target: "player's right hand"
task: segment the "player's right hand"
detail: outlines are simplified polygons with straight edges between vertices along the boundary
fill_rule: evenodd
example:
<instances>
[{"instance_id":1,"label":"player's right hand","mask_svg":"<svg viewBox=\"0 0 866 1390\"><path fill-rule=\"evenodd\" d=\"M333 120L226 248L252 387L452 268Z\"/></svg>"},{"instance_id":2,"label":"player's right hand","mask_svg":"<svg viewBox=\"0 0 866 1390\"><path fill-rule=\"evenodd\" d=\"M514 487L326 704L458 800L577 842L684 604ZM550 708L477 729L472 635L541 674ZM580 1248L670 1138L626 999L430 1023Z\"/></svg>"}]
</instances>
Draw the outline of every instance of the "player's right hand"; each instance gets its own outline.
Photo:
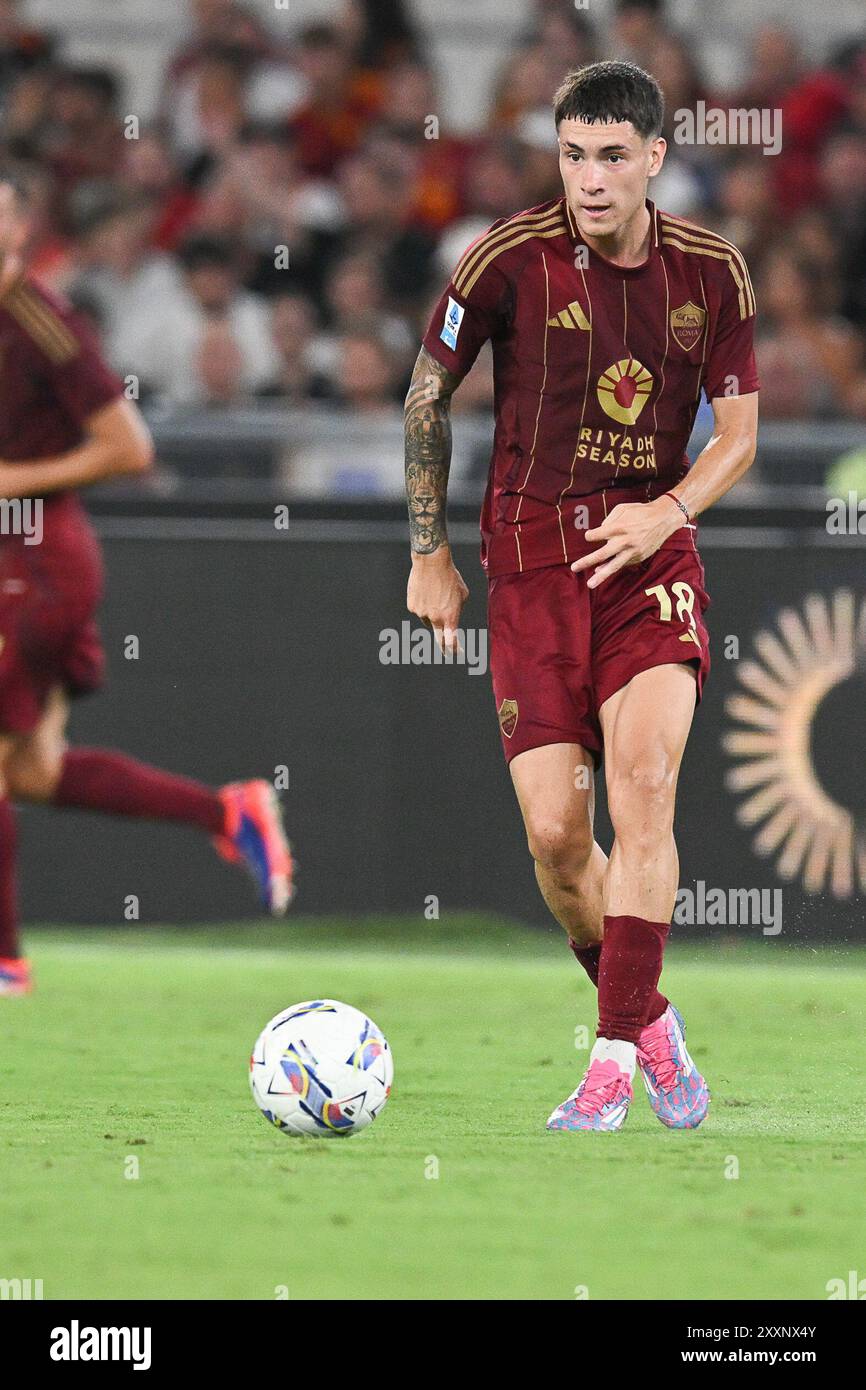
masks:
<instances>
[{"instance_id":1,"label":"player's right hand","mask_svg":"<svg viewBox=\"0 0 866 1390\"><path fill-rule=\"evenodd\" d=\"M443 545L429 554L413 553L412 564L407 591L407 606L409 611L430 625L443 653L457 655L461 649L458 631L462 608L470 592L452 559L449 546Z\"/></svg>"}]
</instances>

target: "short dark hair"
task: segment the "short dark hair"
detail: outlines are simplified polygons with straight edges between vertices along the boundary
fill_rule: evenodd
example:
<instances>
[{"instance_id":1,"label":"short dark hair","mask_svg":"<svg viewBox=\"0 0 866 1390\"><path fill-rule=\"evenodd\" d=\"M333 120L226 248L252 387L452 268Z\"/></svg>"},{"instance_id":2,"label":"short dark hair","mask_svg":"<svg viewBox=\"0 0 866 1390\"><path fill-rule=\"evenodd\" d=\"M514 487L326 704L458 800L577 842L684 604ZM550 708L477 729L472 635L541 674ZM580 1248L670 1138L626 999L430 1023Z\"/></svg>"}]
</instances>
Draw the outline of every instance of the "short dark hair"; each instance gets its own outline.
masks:
<instances>
[{"instance_id":1,"label":"short dark hair","mask_svg":"<svg viewBox=\"0 0 866 1390\"><path fill-rule=\"evenodd\" d=\"M616 7L617 15L633 10L642 10L650 14L655 14L661 17L664 12L666 0L617 0Z\"/></svg>"},{"instance_id":2,"label":"short dark hair","mask_svg":"<svg viewBox=\"0 0 866 1390\"><path fill-rule=\"evenodd\" d=\"M59 83L61 87L73 88L87 92L99 100L106 109L111 109L116 106L120 93L120 81L114 72L107 67L89 66L68 66L59 70Z\"/></svg>"},{"instance_id":3,"label":"short dark hair","mask_svg":"<svg viewBox=\"0 0 866 1390\"><path fill-rule=\"evenodd\" d=\"M344 44L337 26L324 22L313 22L303 28L298 36L298 43L301 48L308 51L317 51L342 49Z\"/></svg>"},{"instance_id":4,"label":"short dark hair","mask_svg":"<svg viewBox=\"0 0 866 1390\"><path fill-rule=\"evenodd\" d=\"M187 237L178 248L177 257L185 272L194 272L201 269L217 267L235 269L236 263L233 247L227 239L221 236L204 233L195 233Z\"/></svg>"},{"instance_id":5,"label":"short dark hair","mask_svg":"<svg viewBox=\"0 0 866 1390\"><path fill-rule=\"evenodd\" d=\"M588 123L629 121L643 138L657 138L661 133L664 115L664 96L656 79L637 65L629 62L601 61L584 66L568 74L554 95L554 113L556 128L564 119L581 119Z\"/></svg>"}]
</instances>

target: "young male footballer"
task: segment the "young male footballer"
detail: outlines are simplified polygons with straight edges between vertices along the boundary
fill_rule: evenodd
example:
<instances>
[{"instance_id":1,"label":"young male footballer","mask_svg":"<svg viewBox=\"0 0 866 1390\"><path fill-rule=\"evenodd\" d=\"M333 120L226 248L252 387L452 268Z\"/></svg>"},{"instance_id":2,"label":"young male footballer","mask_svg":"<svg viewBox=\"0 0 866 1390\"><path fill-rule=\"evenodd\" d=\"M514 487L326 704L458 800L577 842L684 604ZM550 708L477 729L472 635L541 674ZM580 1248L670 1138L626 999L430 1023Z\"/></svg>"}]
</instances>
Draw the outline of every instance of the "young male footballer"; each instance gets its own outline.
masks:
<instances>
[{"instance_id":1,"label":"young male footballer","mask_svg":"<svg viewBox=\"0 0 866 1390\"><path fill-rule=\"evenodd\" d=\"M124 396L123 384L105 367L89 329L64 301L47 292L25 270L21 257L28 233L27 189L0 173L0 497L3 501L3 532L0 536L0 996L27 994L32 986L31 966L20 950L16 894L16 821L12 802L23 800L125 816L183 822L209 833L223 858L246 866L256 879L263 902L275 914L285 910L291 895L292 862L273 788L264 781L242 782L217 789L142 763L108 748L69 748L65 736L70 697L96 689L102 682L104 657L94 616L102 595L102 563L98 544L78 495L80 488L111 477L144 472L153 458L150 437L136 406ZM24 500L40 505L41 525L26 532L10 525Z\"/></svg>"},{"instance_id":2,"label":"young male footballer","mask_svg":"<svg viewBox=\"0 0 866 1390\"><path fill-rule=\"evenodd\" d=\"M598 992L598 1029L587 1072L547 1121L550 1129L617 1131L626 1120L637 1066L657 1118L669 1128L695 1128L707 1114L709 1091L685 1047L683 1018L657 987L679 879L673 828L677 777L694 712L710 665L703 566L696 545L695 518L741 479L755 455L758 387L753 350L755 300L743 256L723 237L663 212L647 198L648 184L664 164L663 95L654 77L629 62L599 62L569 74L554 98L563 196L495 223L463 255L430 321L406 403L406 476L412 547L408 610L430 623L444 648L453 647L467 589L448 548L445 513L450 451L449 399L489 338L494 354L496 424L489 481L482 513L482 561L488 577L491 670L501 734L543 897ZM594 777L603 756L614 841L609 860L593 837ZM716 422L711 439L691 468L685 451L703 389Z\"/></svg>"}]
</instances>

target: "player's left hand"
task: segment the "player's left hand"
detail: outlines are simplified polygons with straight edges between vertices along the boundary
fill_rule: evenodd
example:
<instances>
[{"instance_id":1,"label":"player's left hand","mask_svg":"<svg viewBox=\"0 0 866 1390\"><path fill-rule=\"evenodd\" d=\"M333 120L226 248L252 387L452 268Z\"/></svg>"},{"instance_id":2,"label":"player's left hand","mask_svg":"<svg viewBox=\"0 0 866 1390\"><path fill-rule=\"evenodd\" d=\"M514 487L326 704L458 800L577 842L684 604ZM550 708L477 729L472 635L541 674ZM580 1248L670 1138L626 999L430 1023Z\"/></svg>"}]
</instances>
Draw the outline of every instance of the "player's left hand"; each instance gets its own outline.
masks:
<instances>
[{"instance_id":1,"label":"player's left hand","mask_svg":"<svg viewBox=\"0 0 866 1390\"><path fill-rule=\"evenodd\" d=\"M617 504L600 525L584 532L589 542L604 542L601 548L581 557L570 566L574 573L592 568L593 572L587 581L588 588L594 588L625 567L636 565L653 555L668 537L682 525L682 516L672 500L663 496L651 502Z\"/></svg>"}]
</instances>

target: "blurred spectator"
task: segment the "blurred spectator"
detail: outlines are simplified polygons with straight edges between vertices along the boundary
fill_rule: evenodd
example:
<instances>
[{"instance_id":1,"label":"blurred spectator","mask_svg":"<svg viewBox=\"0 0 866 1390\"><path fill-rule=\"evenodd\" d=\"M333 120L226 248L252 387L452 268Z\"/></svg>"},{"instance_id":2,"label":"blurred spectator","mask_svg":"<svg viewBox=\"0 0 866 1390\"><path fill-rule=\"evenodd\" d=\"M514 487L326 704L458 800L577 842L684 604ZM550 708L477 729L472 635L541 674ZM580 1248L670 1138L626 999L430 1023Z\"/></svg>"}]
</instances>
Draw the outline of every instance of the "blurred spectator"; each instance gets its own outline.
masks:
<instances>
[{"instance_id":1,"label":"blurred spectator","mask_svg":"<svg viewBox=\"0 0 866 1390\"><path fill-rule=\"evenodd\" d=\"M71 290L92 300L103 322L107 354L119 371L138 370L128 348L130 334L134 342L139 320L168 313L180 289L180 275L175 260L153 248L153 232L158 208L148 197L88 189L79 191L72 203L76 229L77 271L72 280ZM95 196L85 198L85 191Z\"/></svg>"},{"instance_id":2,"label":"blurred spectator","mask_svg":"<svg viewBox=\"0 0 866 1390\"><path fill-rule=\"evenodd\" d=\"M848 72L853 59L848 51L825 67L803 71L797 82L787 90L781 101L784 142L780 155L774 159L772 172L775 194L783 215L788 216L820 200L820 158L822 149L845 119L849 108Z\"/></svg>"},{"instance_id":3,"label":"blurred spectator","mask_svg":"<svg viewBox=\"0 0 866 1390\"><path fill-rule=\"evenodd\" d=\"M667 34L665 0L616 0L612 35L611 50L607 56L636 63L651 70L651 55Z\"/></svg>"},{"instance_id":4,"label":"blurred spectator","mask_svg":"<svg viewBox=\"0 0 866 1390\"><path fill-rule=\"evenodd\" d=\"M26 192L26 213L27 233L24 252L28 265L39 278L56 289L63 290L67 284L73 265L73 244L60 228L54 215L54 185L49 171L34 163L10 161L3 167Z\"/></svg>"},{"instance_id":5,"label":"blurred spectator","mask_svg":"<svg viewBox=\"0 0 866 1390\"><path fill-rule=\"evenodd\" d=\"M161 107L164 115L172 115L178 126L177 134L180 143L187 147L199 143L186 123L197 104L197 91L201 70L216 53L231 54L239 72L246 76L277 55L270 35L248 7L237 0L190 0L192 27L189 38L167 64L164 80Z\"/></svg>"},{"instance_id":6,"label":"blurred spectator","mask_svg":"<svg viewBox=\"0 0 866 1390\"><path fill-rule=\"evenodd\" d=\"M562 186L558 163L558 152L556 130L548 104L522 116L517 123L515 135L522 172L523 195L526 206L532 206L557 196L561 192Z\"/></svg>"},{"instance_id":7,"label":"blurred spectator","mask_svg":"<svg viewBox=\"0 0 866 1390\"><path fill-rule=\"evenodd\" d=\"M336 26L352 52L354 61L362 72L373 72L418 59L420 48L417 33L405 0L345 0Z\"/></svg>"},{"instance_id":8,"label":"blurred spectator","mask_svg":"<svg viewBox=\"0 0 866 1390\"><path fill-rule=\"evenodd\" d=\"M400 402L401 385L392 355L381 338L372 331L357 331L346 334L339 342L340 373L335 392L335 403L342 408L367 413L382 412Z\"/></svg>"},{"instance_id":9,"label":"blurred spectator","mask_svg":"<svg viewBox=\"0 0 866 1390\"><path fill-rule=\"evenodd\" d=\"M841 319L826 318L810 263L798 252L784 245L771 250L763 264L758 296L761 314L756 354L761 387L761 411L763 418L819 418L847 412L862 369L862 345L853 329Z\"/></svg>"},{"instance_id":10,"label":"blurred spectator","mask_svg":"<svg viewBox=\"0 0 866 1390\"><path fill-rule=\"evenodd\" d=\"M311 350L316 328L315 308L308 299L298 294L282 294L272 303L271 335L278 357L277 369L273 377L258 392L259 396L277 398L284 404L299 407L312 402L328 400L333 393L327 377L316 371L312 363Z\"/></svg>"},{"instance_id":11,"label":"blurred spectator","mask_svg":"<svg viewBox=\"0 0 866 1390\"><path fill-rule=\"evenodd\" d=\"M171 301L142 306L125 324L115 352L141 379L142 389L174 405L236 401L248 398L273 380L278 372L278 358L271 336L267 302L240 287L236 255L230 244L218 238L199 235L185 241L178 252L183 274ZM206 356L211 347L221 361L209 362Z\"/></svg>"},{"instance_id":12,"label":"blurred spectator","mask_svg":"<svg viewBox=\"0 0 866 1390\"><path fill-rule=\"evenodd\" d=\"M746 75L740 88L731 94L731 105L737 107L778 108L801 78L804 68L802 49L797 36L789 29L778 23L762 24L753 35L748 46Z\"/></svg>"},{"instance_id":13,"label":"blurred spectator","mask_svg":"<svg viewBox=\"0 0 866 1390\"><path fill-rule=\"evenodd\" d=\"M343 371L342 354L347 336L374 337L388 354L394 372L403 384L408 385L408 377L417 352L417 337L406 318L391 312L387 302L382 272L377 258L366 251L354 251L347 254L333 265L325 287L326 331L317 335L311 349L312 360L317 368L330 382L335 395L339 395Z\"/></svg>"},{"instance_id":14,"label":"blurred spectator","mask_svg":"<svg viewBox=\"0 0 866 1390\"><path fill-rule=\"evenodd\" d=\"M809 264L816 295L825 315L834 316L841 314L845 316L846 288L843 278L843 258L842 249L834 237L831 220L822 209L810 208L803 211L791 224L789 242L792 248ZM767 226L765 245L772 245L772 229Z\"/></svg>"},{"instance_id":15,"label":"blurred spectator","mask_svg":"<svg viewBox=\"0 0 866 1390\"><path fill-rule=\"evenodd\" d=\"M437 115L440 105L430 69L418 62L403 62L390 69L382 81L382 96L375 122L370 126L363 149L380 164L398 171L410 187L406 215L415 225L437 231L452 222L462 209L465 195L466 168L471 152L470 143L449 133Z\"/></svg>"},{"instance_id":16,"label":"blurred spectator","mask_svg":"<svg viewBox=\"0 0 866 1390\"><path fill-rule=\"evenodd\" d=\"M21 75L29 72L39 64L45 64L50 57L55 44L51 37L30 27L22 20L20 0L0 0L0 95L5 96L9 88Z\"/></svg>"},{"instance_id":17,"label":"blurred spectator","mask_svg":"<svg viewBox=\"0 0 866 1390\"><path fill-rule=\"evenodd\" d=\"M323 176L332 174L345 156L358 148L364 133L379 106L378 94L354 72L351 48L336 27L317 23L305 29L300 36L297 53L298 66L308 85L308 94L304 103L292 118L291 128L297 140L300 165L307 173Z\"/></svg>"},{"instance_id":18,"label":"blurred spectator","mask_svg":"<svg viewBox=\"0 0 866 1390\"><path fill-rule=\"evenodd\" d=\"M47 126L40 140L40 156L48 162L61 192L65 194L78 183L87 180L112 178L123 160L125 143L118 110L119 80L109 69L97 68L64 68L58 73L50 91Z\"/></svg>"},{"instance_id":19,"label":"blurred spectator","mask_svg":"<svg viewBox=\"0 0 866 1390\"><path fill-rule=\"evenodd\" d=\"M735 156L725 169L717 183L717 215L710 214L707 220L710 226L737 246L750 264L763 252L777 225L778 213L768 175L767 159L759 154L746 151Z\"/></svg>"},{"instance_id":20,"label":"blurred spectator","mask_svg":"<svg viewBox=\"0 0 866 1390\"><path fill-rule=\"evenodd\" d=\"M535 18L535 22L513 57L508 60L496 84L491 122L493 127L516 131L522 118L541 109L550 111L552 96L567 71L593 61L597 56L594 30L586 15L564 5L540 4Z\"/></svg>"},{"instance_id":21,"label":"blurred spectator","mask_svg":"<svg viewBox=\"0 0 866 1390\"><path fill-rule=\"evenodd\" d=\"M316 283L310 287L324 308L324 285L334 264L349 252L363 252L378 260L387 294L395 310L409 309L423 297L427 289L435 240L431 233L411 222L409 215L412 192L396 169L382 164L365 152L344 161L338 174L338 187L342 203L341 225L319 238L316 260Z\"/></svg>"},{"instance_id":22,"label":"blurred spectator","mask_svg":"<svg viewBox=\"0 0 866 1390\"><path fill-rule=\"evenodd\" d=\"M866 134L847 132L832 137L823 150L819 167L820 175L821 203L835 224L841 243L861 232L866 212Z\"/></svg>"},{"instance_id":23,"label":"blurred spectator","mask_svg":"<svg viewBox=\"0 0 866 1390\"><path fill-rule=\"evenodd\" d=\"M191 71L195 69L205 54L215 46L230 47L243 55L250 66L273 53L272 41L269 33L254 15L251 8L237 0L192 0L189 6L192 22L192 31L189 38L177 53L170 58L166 71L166 83L173 88Z\"/></svg>"},{"instance_id":24,"label":"blurred spectator","mask_svg":"<svg viewBox=\"0 0 866 1390\"><path fill-rule=\"evenodd\" d=\"M195 403L211 407L225 407L243 405L247 399L244 356L230 325L225 316L205 319L191 354L191 375L196 384Z\"/></svg>"},{"instance_id":25,"label":"blurred spectator","mask_svg":"<svg viewBox=\"0 0 866 1390\"><path fill-rule=\"evenodd\" d=\"M349 254L334 265L326 286L325 298L331 326L339 333L349 331L367 322L376 321L378 334L393 353L404 352L412 340L404 319L390 311L386 301L385 288L380 267L376 257L362 251Z\"/></svg>"},{"instance_id":26,"label":"blurred spectator","mask_svg":"<svg viewBox=\"0 0 866 1390\"><path fill-rule=\"evenodd\" d=\"M251 265L247 285L266 293L279 293L285 288L286 268L276 256L277 247L284 247L289 257L290 278L304 285L314 270L310 263L319 251L313 235L318 229L327 233L341 220L342 206L336 188L327 181L306 177L298 166L295 143L285 125L259 122L246 125L225 155L203 193L197 223L200 228L236 239L248 249Z\"/></svg>"},{"instance_id":27,"label":"blurred spectator","mask_svg":"<svg viewBox=\"0 0 866 1390\"><path fill-rule=\"evenodd\" d=\"M200 199L196 192L182 177L170 145L161 132L156 127L140 131L139 139L125 141L125 156L120 175L120 181L125 191L134 198L138 197L150 204L153 210L150 240L152 247L162 251L174 251L199 211Z\"/></svg>"},{"instance_id":28,"label":"blurred spectator","mask_svg":"<svg viewBox=\"0 0 866 1390\"><path fill-rule=\"evenodd\" d=\"M436 252L436 266L439 279L445 284L466 248L495 221L531 204L531 194L525 178L525 162L522 149L516 140L503 138L482 147L474 156L469 164L466 181L466 211L464 216L451 223L439 241ZM435 300L430 303L431 312Z\"/></svg>"},{"instance_id":29,"label":"blurred spectator","mask_svg":"<svg viewBox=\"0 0 866 1390\"><path fill-rule=\"evenodd\" d=\"M173 93L168 103L168 115L174 146L193 178L199 180L207 174L236 138L246 118L246 80L249 59L245 52L236 48L211 46L200 53L185 80Z\"/></svg>"}]
</instances>

